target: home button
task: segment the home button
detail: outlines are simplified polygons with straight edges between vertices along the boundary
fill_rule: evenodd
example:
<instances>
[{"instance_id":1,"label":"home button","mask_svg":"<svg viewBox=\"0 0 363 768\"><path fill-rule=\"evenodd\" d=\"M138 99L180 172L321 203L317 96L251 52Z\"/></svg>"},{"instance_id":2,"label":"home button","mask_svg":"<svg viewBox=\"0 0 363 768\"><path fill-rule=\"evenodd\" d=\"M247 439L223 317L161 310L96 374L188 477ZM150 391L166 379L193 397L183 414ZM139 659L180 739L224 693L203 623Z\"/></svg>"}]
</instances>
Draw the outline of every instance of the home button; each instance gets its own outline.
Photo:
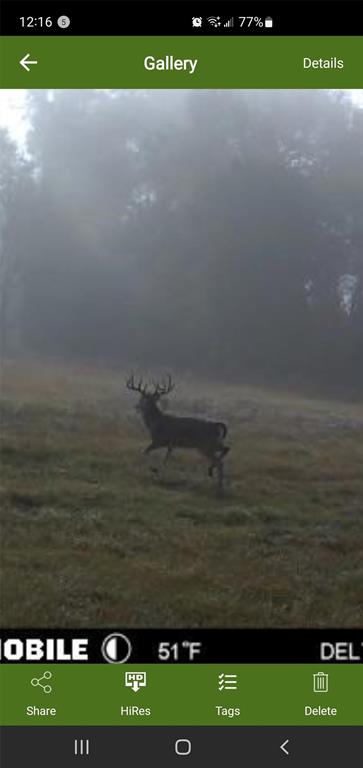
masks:
<instances>
[{"instance_id":1,"label":"home button","mask_svg":"<svg viewBox=\"0 0 363 768\"><path fill-rule=\"evenodd\" d=\"M191 741L188 739L178 739L175 743L175 751L177 755L182 756L187 756L191 754L192 746Z\"/></svg>"}]
</instances>

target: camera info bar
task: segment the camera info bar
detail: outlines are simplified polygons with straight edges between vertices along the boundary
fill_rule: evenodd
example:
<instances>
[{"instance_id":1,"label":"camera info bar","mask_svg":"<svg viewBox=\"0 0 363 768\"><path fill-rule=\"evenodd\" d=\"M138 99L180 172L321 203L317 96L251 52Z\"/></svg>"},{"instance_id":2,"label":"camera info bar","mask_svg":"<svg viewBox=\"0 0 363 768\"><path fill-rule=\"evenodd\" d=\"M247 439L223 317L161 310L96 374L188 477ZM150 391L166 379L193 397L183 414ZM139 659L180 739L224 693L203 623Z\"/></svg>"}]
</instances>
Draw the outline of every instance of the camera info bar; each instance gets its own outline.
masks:
<instances>
[{"instance_id":1,"label":"camera info bar","mask_svg":"<svg viewBox=\"0 0 363 768\"><path fill-rule=\"evenodd\" d=\"M2 630L0 637L0 663L37 663L45 661L55 663L136 663L185 664L196 663L200 664L223 663L227 658L229 663L269 664L349 663L358 664L363 662L363 632L357 629L321 630L224 630L150 629L144 630L111 628L102 630L56 630Z\"/></svg>"}]
</instances>

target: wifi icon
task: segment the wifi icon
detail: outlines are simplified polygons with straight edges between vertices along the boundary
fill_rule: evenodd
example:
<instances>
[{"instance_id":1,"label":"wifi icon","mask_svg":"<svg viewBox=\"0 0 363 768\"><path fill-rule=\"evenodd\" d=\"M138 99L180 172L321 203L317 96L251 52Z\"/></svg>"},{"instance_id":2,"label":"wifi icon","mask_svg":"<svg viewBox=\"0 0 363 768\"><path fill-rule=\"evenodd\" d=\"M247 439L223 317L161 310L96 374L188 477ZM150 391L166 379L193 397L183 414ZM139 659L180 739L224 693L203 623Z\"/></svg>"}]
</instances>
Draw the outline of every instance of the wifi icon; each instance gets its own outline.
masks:
<instances>
[{"instance_id":1,"label":"wifi icon","mask_svg":"<svg viewBox=\"0 0 363 768\"><path fill-rule=\"evenodd\" d=\"M218 16L209 16L211 17L207 17L207 21L213 26L215 27L219 27L221 26L220 17Z\"/></svg>"}]
</instances>

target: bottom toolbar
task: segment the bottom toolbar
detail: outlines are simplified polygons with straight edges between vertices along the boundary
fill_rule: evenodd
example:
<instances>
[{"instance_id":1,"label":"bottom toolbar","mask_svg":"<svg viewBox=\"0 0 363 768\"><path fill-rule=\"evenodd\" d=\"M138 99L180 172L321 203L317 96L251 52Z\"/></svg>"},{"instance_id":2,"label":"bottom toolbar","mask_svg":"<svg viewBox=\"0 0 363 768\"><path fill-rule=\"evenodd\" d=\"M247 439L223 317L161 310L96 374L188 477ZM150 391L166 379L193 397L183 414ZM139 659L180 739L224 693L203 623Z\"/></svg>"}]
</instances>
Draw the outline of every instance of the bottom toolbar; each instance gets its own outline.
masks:
<instances>
[{"instance_id":1,"label":"bottom toolbar","mask_svg":"<svg viewBox=\"0 0 363 768\"><path fill-rule=\"evenodd\" d=\"M231 665L185 664L176 665L86 664L50 664L46 665L0 664L0 687L7 692L0 702L0 724L6 726L34 726L38 727L89 726L151 727L156 726L216 726L220 727L297 726L363 726L362 696L363 684L363 667L359 665L333 664L329 665Z\"/></svg>"},{"instance_id":2,"label":"bottom toolbar","mask_svg":"<svg viewBox=\"0 0 363 768\"><path fill-rule=\"evenodd\" d=\"M251 768L261 768L262 764L274 768L282 765L285 760L295 768L304 768L308 765L327 765L331 768L339 768L346 763L348 754L351 768L362 765L363 755L363 729L356 727L239 727L235 728L191 727L86 727L2 727L0 734L2 765L6 768L17 768L21 765L36 764L38 768L61 768L81 765L85 768L102 768L106 765L129 765L138 768L154 764L161 768L170 768L174 766L219 768L228 761L230 768L247 765Z\"/></svg>"}]
</instances>

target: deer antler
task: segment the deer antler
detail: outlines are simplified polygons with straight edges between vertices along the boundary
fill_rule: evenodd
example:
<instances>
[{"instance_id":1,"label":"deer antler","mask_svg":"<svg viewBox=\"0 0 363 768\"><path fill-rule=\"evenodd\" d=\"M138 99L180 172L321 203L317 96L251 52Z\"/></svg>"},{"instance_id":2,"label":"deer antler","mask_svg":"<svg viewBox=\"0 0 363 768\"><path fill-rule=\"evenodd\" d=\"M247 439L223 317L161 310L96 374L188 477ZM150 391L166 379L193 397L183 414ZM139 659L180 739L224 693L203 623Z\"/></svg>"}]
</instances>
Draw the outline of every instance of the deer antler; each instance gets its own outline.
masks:
<instances>
[{"instance_id":1,"label":"deer antler","mask_svg":"<svg viewBox=\"0 0 363 768\"><path fill-rule=\"evenodd\" d=\"M139 384L135 384L134 374L133 374L127 379L126 383L126 387L131 390L139 392L141 395L145 395L147 391L147 385L143 385L143 382L141 378L138 383Z\"/></svg>"},{"instance_id":2,"label":"deer antler","mask_svg":"<svg viewBox=\"0 0 363 768\"><path fill-rule=\"evenodd\" d=\"M175 385L176 384L172 383L171 375L169 373L167 382L163 381L160 383L156 383L155 388L155 394L157 394L159 398L160 397L164 395L168 394L174 389Z\"/></svg>"}]
</instances>

